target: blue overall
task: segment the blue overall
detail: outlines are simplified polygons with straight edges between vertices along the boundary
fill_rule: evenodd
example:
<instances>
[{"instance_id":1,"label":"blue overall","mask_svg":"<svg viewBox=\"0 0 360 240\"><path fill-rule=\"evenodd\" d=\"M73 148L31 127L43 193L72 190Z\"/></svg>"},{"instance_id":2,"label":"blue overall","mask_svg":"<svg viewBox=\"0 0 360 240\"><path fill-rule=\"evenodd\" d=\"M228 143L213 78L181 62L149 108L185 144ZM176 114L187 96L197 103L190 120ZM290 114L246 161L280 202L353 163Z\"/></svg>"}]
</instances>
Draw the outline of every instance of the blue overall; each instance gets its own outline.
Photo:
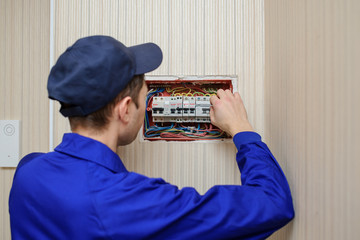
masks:
<instances>
[{"instance_id":1,"label":"blue overall","mask_svg":"<svg viewBox=\"0 0 360 240\"><path fill-rule=\"evenodd\" d=\"M201 196L194 188L188 187L181 189L158 178L150 178L134 172L128 172L118 155L105 145L95 140L73 133L65 134L62 142L54 151L46 154L33 152L22 159L15 174L9 200L9 205L12 239L19 239L187 239L264 239L289 222L294 216L291 193L286 179L280 167L268 148L261 140L261 136L253 132L243 132L235 135L233 139L238 151L236 158L241 175L242 185L234 185L214 186Z\"/></svg>"}]
</instances>

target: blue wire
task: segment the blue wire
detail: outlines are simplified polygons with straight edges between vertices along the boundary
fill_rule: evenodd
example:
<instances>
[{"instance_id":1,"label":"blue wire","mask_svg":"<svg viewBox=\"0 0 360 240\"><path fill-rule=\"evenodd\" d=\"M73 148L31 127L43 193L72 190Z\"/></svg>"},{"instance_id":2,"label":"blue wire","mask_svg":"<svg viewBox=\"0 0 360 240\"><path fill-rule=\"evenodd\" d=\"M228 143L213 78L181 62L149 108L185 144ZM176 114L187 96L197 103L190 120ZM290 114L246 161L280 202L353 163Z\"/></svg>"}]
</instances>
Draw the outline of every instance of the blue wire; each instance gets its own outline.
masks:
<instances>
[{"instance_id":1,"label":"blue wire","mask_svg":"<svg viewBox=\"0 0 360 240\"><path fill-rule=\"evenodd\" d=\"M166 89L163 88L161 89L157 89L154 91L148 94L146 100L146 104L145 121L145 125L147 129L147 131L143 134L147 137L159 136L161 134L155 133L157 134L148 134L148 132L155 131L164 130L170 128L168 127L160 128L156 128L150 127L149 121L149 117L147 111L149 99L154 95L158 93L162 92Z\"/></svg>"},{"instance_id":2,"label":"blue wire","mask_svg":"<svg viewBox=\"0 0 360 240\"><path fill-rule=\"evenodd\" d=\"M147 110L146 110L145 115L145 124L147 129L144 134L147 137L153 137L160 136L160 133L150 133L153 132L168 130L174 128L174 123L171 124L171 126L163 127L159 127L156 123L155 126L150 127L149 118ZM157 94L158 93L164 92L165 89L163 88L159 88L161 89L156 89L156 90L148 94L146 100L146 109L148 108L148 103L150 99L152 96ZM190 132L192 131L188 128L186 127L177 126L175 129L186 132ZM207 133L220 134L220 132L218 131L210 131ZM205 136L205 138L221 138L221 136L215 137L211 136ZM200 125L198 122L197 129L198 130L200 130Z\"/></svg>"}]
</instances>

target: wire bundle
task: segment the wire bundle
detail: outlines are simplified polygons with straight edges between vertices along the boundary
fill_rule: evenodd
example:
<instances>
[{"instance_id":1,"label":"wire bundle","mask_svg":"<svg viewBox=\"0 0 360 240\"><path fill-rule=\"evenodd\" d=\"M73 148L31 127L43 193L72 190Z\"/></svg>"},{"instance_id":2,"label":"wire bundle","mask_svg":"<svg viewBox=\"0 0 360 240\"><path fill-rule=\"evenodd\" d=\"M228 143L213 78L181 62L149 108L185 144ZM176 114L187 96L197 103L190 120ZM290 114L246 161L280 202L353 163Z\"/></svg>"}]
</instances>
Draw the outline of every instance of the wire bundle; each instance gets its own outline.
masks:
<instances>
[{"instance_id":1,"label":"wire bundle","mask_svg":"<svg viewBox=\"0 0 360 240\"><path fill-rule=\"evenodd\" d=\"M160 126L156 123L150 126L149 113L152 109L152 100L154 96L208 96L216 94L216 90L212 89L204 89L197 87L192 86L191 88L186 86L180 86L182 87L168 88L158 88L152 89L148 92L146 100L146 111L145 116L144 131L144 135L146 138L163 139L173 139L175 138L184 140L205 139L217 139L227 137L227 134L220 129L214 128L212 124L201 123L186 123L186 125L177 123L162 123L162 126Z\"/></svg>"},{"instance_id":2,"label":"wire bundle","mask_svg":"<svg viewBox=\"0 0 360 240\"><path fill-rule=\"evenodd\" d=\"M203 89L198 87L192 86L191 88L185 85L183 87L167 88L166 87L166 92L170 94L172 95L170 96L207 96L216 95L216 90L210 88L208 89Z\"/></svg>"}]
</instances>

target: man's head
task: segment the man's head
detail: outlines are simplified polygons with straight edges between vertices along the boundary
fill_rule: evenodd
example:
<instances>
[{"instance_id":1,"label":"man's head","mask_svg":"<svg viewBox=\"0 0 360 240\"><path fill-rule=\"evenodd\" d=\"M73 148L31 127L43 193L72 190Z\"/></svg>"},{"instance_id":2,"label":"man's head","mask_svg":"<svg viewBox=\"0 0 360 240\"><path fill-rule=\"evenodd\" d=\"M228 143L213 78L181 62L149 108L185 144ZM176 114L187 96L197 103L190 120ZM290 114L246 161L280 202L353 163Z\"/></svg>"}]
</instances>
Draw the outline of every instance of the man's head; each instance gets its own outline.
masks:
<instances>
[{"instance_id":1,"label":"man's head","mask_svg":"<svg viewBox=\"0 0 360 240\"><path fill-rule=\"evenodd\" d=\"M72 129L80 126L85 127L89 127L95 130L101 131L106 128L111 118L116 112L121 102L126 102L128 107L133 104L135 109L139 109L141 100L145 103L145 99L139 99L144 91L146 96L146 87L144 83L144 74L154 70L161 64L162 58L162 53L160 48L153 43L149 43L128 47L113 38L106 36L91 36L78 40L61 55L51 70L48 80L48 88L49 98L59 101L61 105L60 111L65 117L69 117Z\"/></svg>"},{"instance_id":2,"label":"man's head","mask_svg":"<svg viewBox=\"0 0 360 240\"><path fill-rule=\"evenodd\" d=\"M135 105L136 109L138 109L140 105L140 101L142 101L141 96L139 96L144 85L144 75L135 75L120 93L111 101L103 107L96 111L85 116L69 116L70 126L73 131L74 131L80 127L82 127L95 130L100 132L107 129L111 117L112 117L114 109L120 101L126 97L130 97L132 101ZM64 110L72 106L66 105L68 104L61 103Z\"/></svg>"}]
</instances>

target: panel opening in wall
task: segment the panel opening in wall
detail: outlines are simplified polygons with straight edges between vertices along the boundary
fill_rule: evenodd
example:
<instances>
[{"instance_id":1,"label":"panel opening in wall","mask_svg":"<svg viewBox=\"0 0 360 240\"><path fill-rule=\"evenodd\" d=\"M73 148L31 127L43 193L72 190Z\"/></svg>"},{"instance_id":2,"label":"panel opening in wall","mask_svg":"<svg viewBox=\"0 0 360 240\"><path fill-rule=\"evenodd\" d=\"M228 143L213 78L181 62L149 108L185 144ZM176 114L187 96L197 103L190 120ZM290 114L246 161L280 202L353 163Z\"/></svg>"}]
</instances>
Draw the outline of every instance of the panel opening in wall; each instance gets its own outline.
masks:
<instances>
[{"instance_id":1,"label":"panel opening in wall","mask_svg":"<svg viewBox=\"0 0 360 240\"><path fill-rule=\"evenodd\" d=\"M211 140L221 140L232 139L229 135L211 123L210 118L210 107L211 109L210 99L211 95L216 95L217 90L222 89L228 89L233 93L236 81L236 77L220 76L199 77L195 76L179 77L173 76L152 76L146 78L146 83L149 89L146 101L146 110L144 123L142 131L142 139L149 141L165 140L166 141L188 141Z\"/></svg>"}]
</instances>

